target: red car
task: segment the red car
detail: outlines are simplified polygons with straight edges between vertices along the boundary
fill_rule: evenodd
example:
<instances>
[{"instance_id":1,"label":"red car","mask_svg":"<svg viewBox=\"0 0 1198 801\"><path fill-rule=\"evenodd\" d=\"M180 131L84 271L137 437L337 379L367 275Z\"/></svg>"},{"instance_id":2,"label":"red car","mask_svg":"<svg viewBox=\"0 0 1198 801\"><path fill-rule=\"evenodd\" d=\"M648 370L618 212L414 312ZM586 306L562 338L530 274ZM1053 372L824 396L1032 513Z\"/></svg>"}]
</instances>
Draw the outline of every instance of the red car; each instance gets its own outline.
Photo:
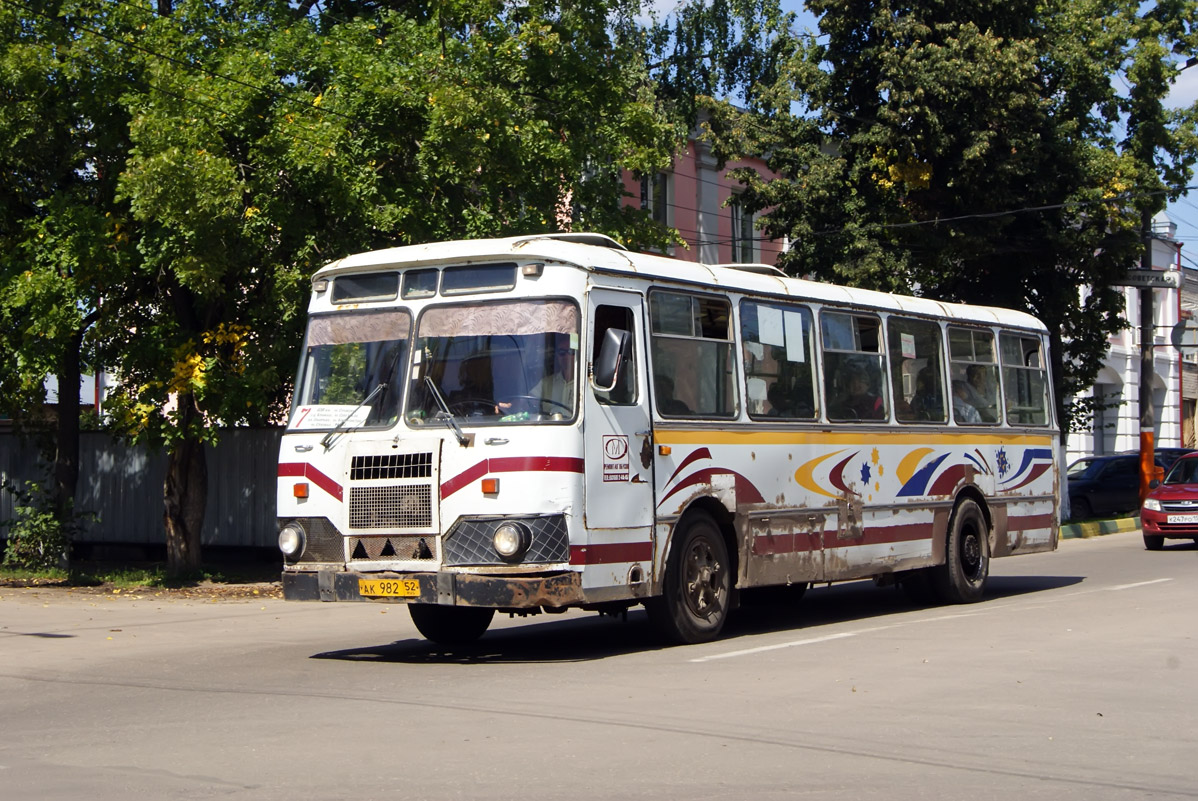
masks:
<instances>
[{"instance_id":1,"label":"red car","mask_svg":"<svg viewBox=\"0 0 1198 801\"><path fill-rule=\"evenodd\" d=\"M1141 524L1145 546L1149 550L1160 550L1163 546L1165 538L1183 538L1192 539L1198 544L1198 453L1184 455L1173 464L1162 483L1152 482L1157 485L1151 490L1141 509Z\"/></svg>"}]
</instances>

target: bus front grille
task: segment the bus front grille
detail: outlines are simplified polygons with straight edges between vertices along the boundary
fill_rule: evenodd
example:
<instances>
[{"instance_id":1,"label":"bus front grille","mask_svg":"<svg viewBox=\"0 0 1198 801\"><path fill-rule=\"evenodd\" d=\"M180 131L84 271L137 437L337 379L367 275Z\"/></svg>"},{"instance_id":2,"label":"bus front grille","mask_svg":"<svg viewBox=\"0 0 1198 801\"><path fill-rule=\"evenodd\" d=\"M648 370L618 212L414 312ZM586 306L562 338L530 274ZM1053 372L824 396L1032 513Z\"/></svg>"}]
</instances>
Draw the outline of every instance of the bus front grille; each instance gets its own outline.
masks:
<instances>
[{"instance_id":1,"label":"bus front grille","mask_svg":"<svg viewBox=\"0 0 1198 801\"><path fill-rule=\"evenodd\" d=\"M373 536L352 536L347 539L350 552L350 561L437 561L437 538L432 535L377 535Z\"/></svg>"},{"instance_id":2,"label":"bus front grille","mask_svg":"<svg viewBox=\"0 0 1198 801\"><path fill-rule=\"evenodd\" d=\"M349 511L349 529L412 529L416 528L429 529L433 523L431 486L427 484L413 485L383 486L359 486L350 488Z\"/></svg>"}]
</instances>

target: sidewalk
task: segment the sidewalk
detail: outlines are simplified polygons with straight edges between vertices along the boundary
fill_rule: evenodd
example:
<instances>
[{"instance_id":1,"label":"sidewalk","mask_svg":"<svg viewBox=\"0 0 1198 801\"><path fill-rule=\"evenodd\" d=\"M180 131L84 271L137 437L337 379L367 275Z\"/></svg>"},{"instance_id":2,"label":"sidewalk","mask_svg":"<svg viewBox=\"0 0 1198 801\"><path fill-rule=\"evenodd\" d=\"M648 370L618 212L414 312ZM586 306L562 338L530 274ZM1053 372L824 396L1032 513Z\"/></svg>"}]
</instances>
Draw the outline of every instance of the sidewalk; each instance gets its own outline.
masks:
<instances>
[{"instance_id":1,"label":"sidewalk","mask_svg":"<svg viewBox=\"0 0 1198 801\"><path fill-rule=\"evenodd\" d=\"M1140 519L1138 515L1132 517L1064 524L1060 525L1060 539L1073 538L1089 538L1109 534L1134 531L1140 531Z\"/></svg>"}]
</instances>

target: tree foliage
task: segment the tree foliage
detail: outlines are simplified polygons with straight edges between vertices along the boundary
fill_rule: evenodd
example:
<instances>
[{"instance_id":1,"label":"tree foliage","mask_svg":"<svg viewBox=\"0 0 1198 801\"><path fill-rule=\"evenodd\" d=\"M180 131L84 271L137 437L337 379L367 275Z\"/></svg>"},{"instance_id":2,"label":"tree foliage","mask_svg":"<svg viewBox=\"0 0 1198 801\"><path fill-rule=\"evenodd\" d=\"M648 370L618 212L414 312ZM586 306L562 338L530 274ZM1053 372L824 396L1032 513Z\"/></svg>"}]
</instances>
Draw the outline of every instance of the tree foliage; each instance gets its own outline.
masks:
<instances>
[{"instance_id":1,"label":"tree foliage","mask_svg":"<svg viewBox=\"0 0 1198 801\"><path fill-rule=\"evenodd\" d=\"M1164 208L1163 185L1184 185L1193 163L1193 111L1170 115L1159 107L1176 67L1173 60L1192 51L1193 2L1157 4L1157 12L1112 0L995 1L945 0L902 4L884 0L813 0L808 6L819 16L821 38L802 41L776 83L748 87L749 115L714 103L717 151L726 158L753 151L767 153L779 180L744 172L747 204L766 212L761 225L769 237L789 237L793 247L782 259L787 271L857 285L1026 310L1043 319L1052 334L1056 396L1062 401L1093 383L1112 334L1122 326L1122 293L1111 285L1141 253L1140 207Z\"/></svg>"},{"instance_id":2,"label":"tree foliage","mask_svg":"<svg viewBox=\"0 0 1198 801\"><path fill-rule=\"evenodd\" d=\"M30 285L0 300L0 325L23 365L0 380L27 390L20 406L31 409L44 376L61 368L54 359L81 349L62 345L60 316L95 343L83 349L119 377L109 401L115 428L134 439L168 448L165 521L172 570L197 566L206 484L203 443L214 439L219 426L277 421L285 407L310 273L330 259L369 248L442 239L581 228L611 234L634 244L665 245L670 234L642 212L623 208L622 168L648 172L665 167L686 131L683 120L660 102L647 63L648 33L638 19L641 3L625 0L581 4L468 0L447 3L333 2L320 4L257 0L234 3L72 0L36 5L0 0L6 95L0 126L23 146L5 156L6 195L4 280ZM36 139L47 118L55 119L54 139L43 148ZM21 319L35 306L48 311L33 325Z\"/></svg>"}]
</instances>

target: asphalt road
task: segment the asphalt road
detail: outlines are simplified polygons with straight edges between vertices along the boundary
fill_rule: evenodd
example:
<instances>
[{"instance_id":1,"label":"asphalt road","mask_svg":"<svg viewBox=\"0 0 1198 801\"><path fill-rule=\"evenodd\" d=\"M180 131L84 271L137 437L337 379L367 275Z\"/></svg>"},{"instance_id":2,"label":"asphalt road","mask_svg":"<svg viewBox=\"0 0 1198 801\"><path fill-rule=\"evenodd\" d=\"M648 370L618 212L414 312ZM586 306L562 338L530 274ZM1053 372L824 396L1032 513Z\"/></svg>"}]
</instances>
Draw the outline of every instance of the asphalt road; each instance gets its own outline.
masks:
<instances>
[{"instance_id":1,"label":"asphalt road","mask_svg":"<svg viewBox=\"0 0 1198 801\"><path fill-rule=\"evenodd\" d=\"M1198 798L1198 625L1198 545L1173 544L1150 554L1135 533L1064 542L1057 553L996 560L987 600L967 607L913 607L895 590L861 582L814 589L793 610L743 609L716 644L661 649L639 611L620 621L581 613L499 621L472 651L448 652L420 640L402 606L291 604L276 600L206 602L0 590L0 800L31 799L550 799L916 799L1091 799Z\"/></svg>"}]
</instances>

